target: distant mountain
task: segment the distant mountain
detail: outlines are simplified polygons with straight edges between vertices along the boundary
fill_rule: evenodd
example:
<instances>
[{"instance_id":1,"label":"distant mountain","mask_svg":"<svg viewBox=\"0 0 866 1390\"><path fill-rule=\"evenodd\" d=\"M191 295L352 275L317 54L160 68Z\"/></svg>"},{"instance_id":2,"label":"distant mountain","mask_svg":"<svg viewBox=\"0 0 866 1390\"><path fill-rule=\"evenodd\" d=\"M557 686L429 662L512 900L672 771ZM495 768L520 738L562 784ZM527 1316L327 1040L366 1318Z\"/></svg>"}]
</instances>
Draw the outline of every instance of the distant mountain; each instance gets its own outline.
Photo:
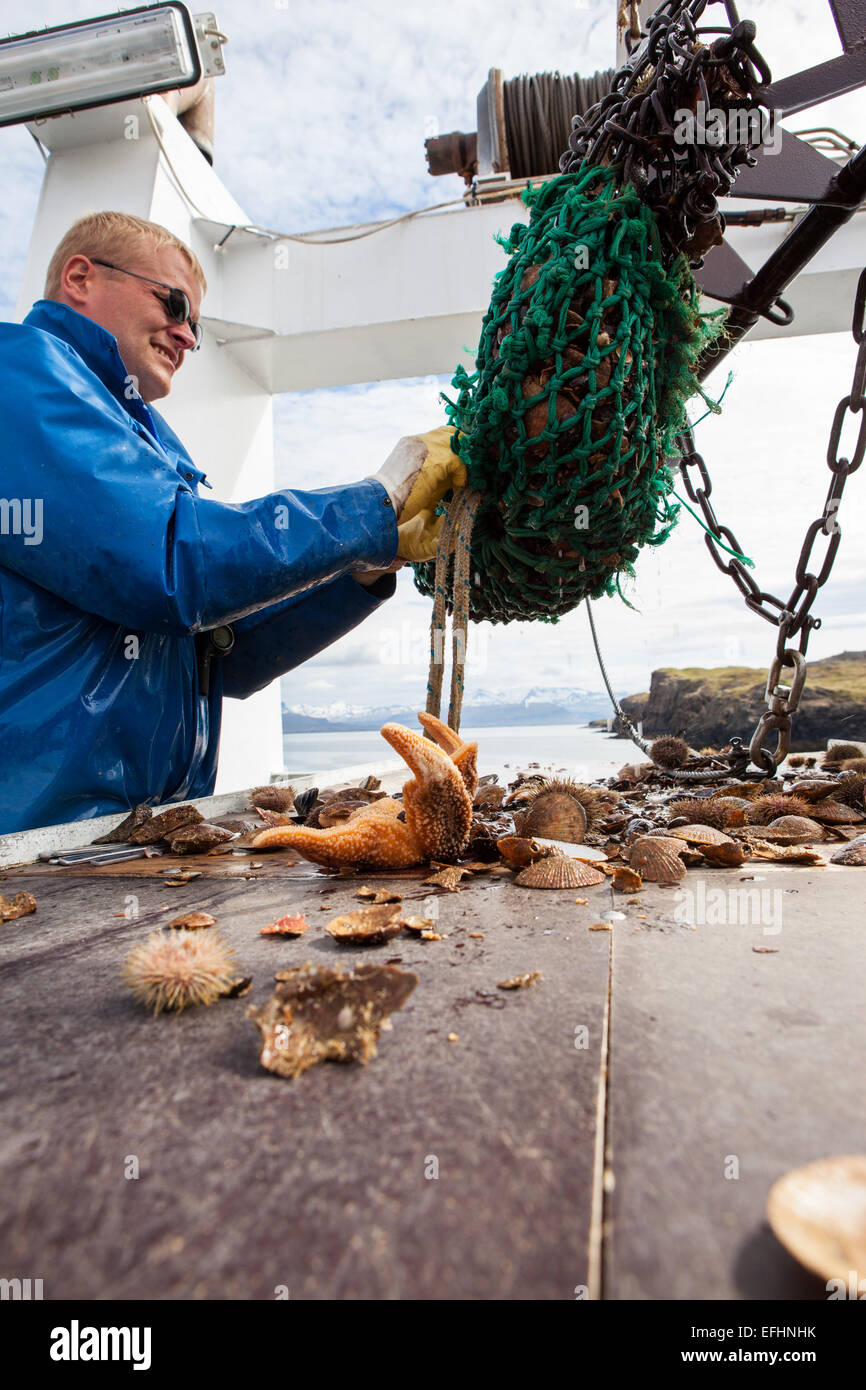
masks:
<instances>
[{"instance_id":1,"label":"distant mountain","mask_svg":"<svg viewBox=\"0 0 866 1390\"><path fill-rule=\"evenodd\" d=\"M605 693L572 687L534 687L521 697L508 693L480 690L464 703L461 723L465 726L481 727L588 722L593 719L607 717L611 712L610 701ZM388 721L414 725L420 705L363 707L338 701L326 706L299 705L283 706L283 733L377 730Z\"/></svg>"}]
</instances>

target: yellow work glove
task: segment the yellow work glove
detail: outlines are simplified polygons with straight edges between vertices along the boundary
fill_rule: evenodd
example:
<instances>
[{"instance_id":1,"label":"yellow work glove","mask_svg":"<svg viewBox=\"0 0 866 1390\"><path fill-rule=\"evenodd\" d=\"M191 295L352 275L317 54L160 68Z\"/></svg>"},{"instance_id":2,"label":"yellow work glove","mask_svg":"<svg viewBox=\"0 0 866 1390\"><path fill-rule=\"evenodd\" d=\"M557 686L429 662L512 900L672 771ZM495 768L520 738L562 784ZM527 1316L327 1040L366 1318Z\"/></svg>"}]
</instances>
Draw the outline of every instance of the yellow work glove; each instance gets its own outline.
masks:
<instances>
[{"instance_id":1,"label":"yellow work glove","mask_svg":"<svg viewBox=\"0 0 866 1390\"><path fill-rule=\"evenodd\" d=\"M444 515L437 516L434 509L425 508L409 520L398 525L398 547L397 554L400 559L418 563L432 559L436 556L438 538L444 521Z\"/></svg>"},{"instance_id":2,"label":"yellow work glove","mask_svg":"<svg viewBox=\"0 0 866 1390\"><path fill-rule=\"evenodd\" d=\"M436 507L446 492L464 485L467 476L465 466L449 446L454 429L449 426L441 426L422 435L413 437L424 442L427 453L412 487L405 505L398 516L398 530L424 512L429 512L432 519ZM435 540L433 548L435 554Z\"/></svg>"}]
</instances>

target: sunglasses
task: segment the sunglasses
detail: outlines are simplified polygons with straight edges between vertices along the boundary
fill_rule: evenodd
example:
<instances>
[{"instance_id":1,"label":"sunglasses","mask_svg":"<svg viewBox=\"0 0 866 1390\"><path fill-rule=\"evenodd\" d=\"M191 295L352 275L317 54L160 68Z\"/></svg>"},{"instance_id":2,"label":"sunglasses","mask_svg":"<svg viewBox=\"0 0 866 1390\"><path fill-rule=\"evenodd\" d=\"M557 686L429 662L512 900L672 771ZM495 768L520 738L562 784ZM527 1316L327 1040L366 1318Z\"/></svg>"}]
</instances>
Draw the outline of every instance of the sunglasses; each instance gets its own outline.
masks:
<instances>
[{"instance_id":1,"label":"sunglasses","mask_svg":"<svg viewBox=\"0 0 866 1390\"><path fill-rule=\"evenodd\" d=\"M91 257L93 263L142 280L168 290L168 296L162 296L153 291L154 297L162 303L170 317L177 323L187 323L195 338L195 346L190 350L195 351L199 349L202 338L201 324L191 318L191 306L188 296L180 289L116 266L110 263Z\"/></svg>"}]
</instances>

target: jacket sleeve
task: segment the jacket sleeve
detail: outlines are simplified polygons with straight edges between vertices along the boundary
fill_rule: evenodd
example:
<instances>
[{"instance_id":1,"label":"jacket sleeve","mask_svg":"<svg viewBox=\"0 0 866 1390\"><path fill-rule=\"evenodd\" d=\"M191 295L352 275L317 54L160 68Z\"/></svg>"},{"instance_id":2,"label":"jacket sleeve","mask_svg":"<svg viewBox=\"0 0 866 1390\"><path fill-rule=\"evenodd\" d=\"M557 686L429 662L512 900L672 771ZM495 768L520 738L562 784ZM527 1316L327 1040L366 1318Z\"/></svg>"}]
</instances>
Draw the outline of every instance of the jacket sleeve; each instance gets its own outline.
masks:
<instances>
[{"instance_id":1,"label":"jacket sleeve","mask_svg":"<svg viewBox=\"0 0 866 1390\"><path fill-rule=\"evenodd\" d=\"M228 622L362 567L386 568L397 549L396 520L386 490L371 478L354 485L308 491L282 490L238 506L197 497L143 425L133 418L65 343L25 326L6 338L0 361L0 416L2 420L3 490L7 499L23 499L40 508L40 539L4 525L0 538L0 563L81 609L137 630L180 635Z\"/></svg>"},{"instance_id":2,"label":"jacket sleeve","mask_svg":"<svg viewBox=\"0 0 866 1390\"><path fill-rule=\"evenodd\" d=\"M365 587L348 575L304 595L296 596L242 619L234 625L235 644L231 653L222 660L223 695L242 699L263 688L279 676L301 664L350 631L393 595L396 585L395 575L384 575L373 585Z\"/></svg>"}]
</instances>

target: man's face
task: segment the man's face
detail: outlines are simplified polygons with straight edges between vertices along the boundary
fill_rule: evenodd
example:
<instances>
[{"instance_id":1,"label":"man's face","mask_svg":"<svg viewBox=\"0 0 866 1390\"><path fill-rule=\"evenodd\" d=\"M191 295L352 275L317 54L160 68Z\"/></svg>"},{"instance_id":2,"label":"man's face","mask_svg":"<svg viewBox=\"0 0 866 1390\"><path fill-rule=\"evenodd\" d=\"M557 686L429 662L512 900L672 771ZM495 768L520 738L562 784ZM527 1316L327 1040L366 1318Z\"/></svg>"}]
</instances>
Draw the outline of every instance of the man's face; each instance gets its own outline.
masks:
<instances>
[{"instance_id":1,"label":"man's face","mask_svg":"<svg viewBox=\"0 0 866 1390\"><path fill-rule=\"evenodd\" d=\"M79 285L85 301L71 305L115 335L121 356L136 389L145 402L157 401L169 394L175 373L180 367L188 350L195 346L195 336L187 323L176 323L158 296L167 297L168 290L161 286L92 264ZM201 286L181 252L170 246L155 249L145 244L132 246L128 252L110 257L114 265L184 291L189 299L193 321L200 316Z\"/></svg>"}]
</instances>

